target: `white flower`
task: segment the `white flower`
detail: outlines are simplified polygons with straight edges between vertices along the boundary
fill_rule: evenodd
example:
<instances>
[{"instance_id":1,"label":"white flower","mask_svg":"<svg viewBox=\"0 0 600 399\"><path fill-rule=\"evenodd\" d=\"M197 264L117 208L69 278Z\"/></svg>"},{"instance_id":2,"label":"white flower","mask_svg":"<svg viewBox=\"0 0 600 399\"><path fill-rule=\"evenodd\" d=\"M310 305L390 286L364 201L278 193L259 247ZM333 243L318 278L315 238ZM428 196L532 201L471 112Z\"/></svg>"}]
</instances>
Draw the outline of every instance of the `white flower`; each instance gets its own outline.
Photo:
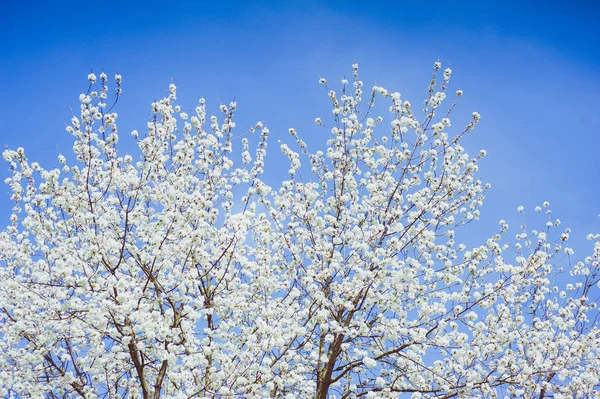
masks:
<instances>
[{"instance_id":1,"label":"white flower","mask_svg":"<svg viewBox=\"0 0 600 399\"><path fill-rule=\"evenodd\" d=\"M365 366L369 368L371 368L376 367L377 363L377 361L367 356L365 357L364 357L362 361Z\"/></svg>"},{"instance_id":2,"label":"white flower","mask_svg":"<svg viewBox=\"0 0 600 399\"><path fill-rule=\"evenodd\" d=\"M446 80L446 81L450 79L452 71L451 68L446 68L444 71L444 80Z\"/></svg>"}]
</instances>

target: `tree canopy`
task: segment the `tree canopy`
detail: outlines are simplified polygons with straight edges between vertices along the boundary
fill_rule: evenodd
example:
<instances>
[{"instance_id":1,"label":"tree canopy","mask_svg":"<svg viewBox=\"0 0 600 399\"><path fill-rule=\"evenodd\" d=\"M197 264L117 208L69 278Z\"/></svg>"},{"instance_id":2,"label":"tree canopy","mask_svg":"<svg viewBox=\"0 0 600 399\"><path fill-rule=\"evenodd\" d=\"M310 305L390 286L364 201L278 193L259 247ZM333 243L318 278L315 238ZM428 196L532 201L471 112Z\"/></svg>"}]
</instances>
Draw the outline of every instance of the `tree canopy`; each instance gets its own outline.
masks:
<instances>
[{"instance_id":1,"label":"tree canopy","mask_svg":"<svg viewBox=\"0 0 600 399\"><path fill-rule=\"evenodd\" d=\"M481 120L476 111L460 129L450 120L463 91L458 90L447 99L451 71L436 63L424 105L418 111L398 93L376 86L365 92L355 63L350 81L343 79L337 93L322 79L332 106L331 118L317 118L315 130L328 135L322 148L312 149L292 127L289 142L279 147L289 160L289 178L272 185L263 177L270 129L260 121L241 137L234 133L236 102L220 105L221 116L209 116L203 98L190 116L176 104L176 87L171 83L167 97L152 104L153 116L143 133L132 131L139 149L134 156L118 151L117 115L112 108L121 94L122 78L115 75L116 94L109 95L108 76L89 74L90 89L79 97L81 112L66 129L73 136L73 154L57 156L61 168L49 169L28 160L22 148L3 152L13 174L7 181L15 203L9 225L0 234L0 396L8 398L446 398L600 398L600 335L597 304L600 273L600 235L588 235L594 250L579 262L567 244L570 232L547 214L547 223L532 230L523 224L511 238L508 223L501 221L498 233L473 246L457 242L456 230L468 224L475 228L488 186L477 177L479 162L487 153L469 156L460 142ZM376 101L390 107L384 117L374 114ZM548 211L547 203L535 211Z\"/></svg>"}]
</instances>

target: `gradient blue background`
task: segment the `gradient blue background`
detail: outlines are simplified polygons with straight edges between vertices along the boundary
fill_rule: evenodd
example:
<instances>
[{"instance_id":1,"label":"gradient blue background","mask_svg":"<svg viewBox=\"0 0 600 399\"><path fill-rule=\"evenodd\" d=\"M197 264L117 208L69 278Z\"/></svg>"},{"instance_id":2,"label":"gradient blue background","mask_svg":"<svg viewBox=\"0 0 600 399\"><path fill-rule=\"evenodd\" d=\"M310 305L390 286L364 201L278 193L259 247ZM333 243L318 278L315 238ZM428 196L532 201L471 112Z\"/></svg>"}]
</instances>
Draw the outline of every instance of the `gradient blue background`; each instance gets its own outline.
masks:
<instances>
[{"instance_id":1,"label":"gradient blue background","mask_svg":"<svg viewBox=\"0 0 600 399\"><path fill-rule=\"evenodd\" d=\"M492 184L476 235L485 236L496 230L499 218L515 219L518 204L529 210L546 199L552 203L553 214L574 230L572 236L579 242L587 233L600 231L600 193L599 126L600 2L496 1L360 2L356 1L238 2L233 1L207 2L148 1L140 2L3 2L0 16L0 145L15 148L22 145L30 158L49 168L58 165L56 154L70 152L71 139L63 127L78 110L77 96L87 89L86 74L104 69L111 77L117 72L124 76L124 93L116 109L122 137L134 129L144 130L152 101L165 95L170 81L176 82L182 110L192 110L199 96L206 97L210 110L216 114L220 102L227 103L235 96L238 103L238 126L240 132L256 120L268 121L273 136L267 167L276 170L281 159L274 141L287 137L287 128L293 126L309 141L325 140L325 133L313 125L314 118L331 116L329 102L317 79L323 75L335 86L344 74L350 75L352 62L359 62L366 89L376 83L401 92L404 98L422 104L434 60L453 67L452 90L462 89L466 92L457 114L467 116L476 109L483 120L464 144L472 154L485 147L489 155L481 165L480 176ZM6 185L0 188L0 224L7 224L11 205ZM1 166L0 177L8 177L8 168ZM530 213L529 224L542 222Z\"/></svg>"}]
</instances>

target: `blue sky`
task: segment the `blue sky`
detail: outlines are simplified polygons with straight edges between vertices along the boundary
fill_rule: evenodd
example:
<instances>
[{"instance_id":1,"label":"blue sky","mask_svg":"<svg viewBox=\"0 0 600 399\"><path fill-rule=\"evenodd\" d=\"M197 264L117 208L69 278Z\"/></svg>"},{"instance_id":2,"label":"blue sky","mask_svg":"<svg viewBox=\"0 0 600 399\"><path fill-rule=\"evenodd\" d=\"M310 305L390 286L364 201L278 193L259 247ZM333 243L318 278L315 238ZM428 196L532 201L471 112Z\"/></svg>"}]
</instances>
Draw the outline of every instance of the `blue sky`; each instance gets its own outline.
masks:
<instances>
[{"instance_id":1,"label":"blue sky","mask_svg":"<svg viewBox=\"0 0 600 399\"><path fill-rule=\"evenodd\" d=\"M376 83L397 91L417 105L424 98L433 62L438 60L454 69L451 88L466 91L458 112L464 116L478 110L483 120L464 144L472 154L485 147L489 155L481 165L480 176L493 185L482 210L482 230L495 232L498 219L516 218L516 207L521 204L530 210L545 200L551 201L554 214L574 229L572 236L580 239L588 233L600 231L599 147L600 59L600 5L591 1L547 2L522 1L406 2L308 1L282 2L154 2L5 2L0 17L0 86L0 145L15 148L23 145L30 159L52 168L59 152L68 153L71 145L64 126L78 106L77 95L87 89L86 75L91 71L123 74L124 92L117 109L121 134L145 127L151 102L165 95L169 82L177 83L179 102L184 110L192 109L200 96L206 97L210 109L216 113L218 104L237 98L240 132L256 120L268 121L273 140L287 137L287 128L293 126L305 137L318 134L313 118L331 115L326 93L317 82L322 75L332 83L351 73L351 64L358 61L367 89ZM3 226L8 220L10 205L7 186L0 190L0 216ZM271 145L272 168L282 158ZM7 166L0 167L0 177L8 176Z\"/></svg>"}]
</instances>

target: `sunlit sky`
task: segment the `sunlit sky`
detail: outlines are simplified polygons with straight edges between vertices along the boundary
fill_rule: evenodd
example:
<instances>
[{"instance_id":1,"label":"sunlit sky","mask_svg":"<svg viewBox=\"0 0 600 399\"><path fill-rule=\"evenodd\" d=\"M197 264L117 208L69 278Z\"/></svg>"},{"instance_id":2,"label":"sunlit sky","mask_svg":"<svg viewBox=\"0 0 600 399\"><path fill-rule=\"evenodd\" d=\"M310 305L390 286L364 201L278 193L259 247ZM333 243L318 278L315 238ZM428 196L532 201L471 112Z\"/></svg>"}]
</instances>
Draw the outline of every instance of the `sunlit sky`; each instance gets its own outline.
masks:
<instances>
[{"instance_id":1,"label":"sunlit sky","mask_svg":"<svg viewBox=\"0 0 600 399\"><path fill-rule=\"evenodd\" d=\"M481 232L496 231L497 220L515 218L518 204L530 209L546 200L551 202L554 215L573 228L573 236L580 239L588 233L600 231L600 157L600 111L600 43L600 3L589 1L552 2L517 1L329 2L302 1L288 2L181 2L175 1L113 2L32 2L5 2L0 13L0 145L11 148L24 147L29 158L49 168L58 165L57 154L70 152L71 138L63 129L78 108L77 96L87 89L86 75L91 71L122 74L125 89L117 107L121 134L146 127L151 102L164 96L171 81L178 85L179 103L184 111L193 109L200 95L206 98L210 109L216 113L219 105L237 99L240 132L256 120L268 121L273 141L287 138L287 128L293 126L309 141L325 141L326 133L313 124L315 117L327 118L331 114L325 90L317 82L325 76L334 86L344 74L351 75L351 64L358 61L366 88L378 83L418 105L424 99L433 63L438 60L454 69L450 89L466 92L457 113L466 117L478 110L483 119L464 145L473 154L484 148L488 153L478 176L493 185L482 211ZM7 186L0 190L0 218L5 226L11 207ZM280 156L274 155L267 168L277 169ZM7 164L0 169L3 179L9 175Z\"/></svg>"}]
</instances>

